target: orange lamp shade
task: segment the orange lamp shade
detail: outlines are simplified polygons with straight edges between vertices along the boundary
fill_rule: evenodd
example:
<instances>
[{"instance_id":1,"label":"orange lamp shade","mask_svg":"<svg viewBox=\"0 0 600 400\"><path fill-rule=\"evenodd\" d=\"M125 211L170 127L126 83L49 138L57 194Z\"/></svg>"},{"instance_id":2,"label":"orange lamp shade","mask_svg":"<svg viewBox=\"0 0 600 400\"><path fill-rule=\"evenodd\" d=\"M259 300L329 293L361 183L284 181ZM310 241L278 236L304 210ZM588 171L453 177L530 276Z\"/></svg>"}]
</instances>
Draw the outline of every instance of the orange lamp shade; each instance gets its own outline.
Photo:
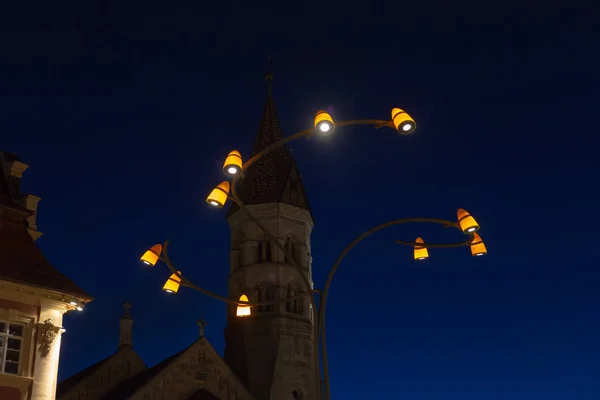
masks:
<instances>
[{"instance_id":1,"label":"orange lamp shade","mask_svg":"<svg viewBox=\"0 0 600 400\"><path fill-rule=\"evenodd\" d=\"M487 250L480 236L476 233L472 233L473 235L473 239L470 244L470 245L472 256L482 256L486 254L487 254Z\"/></svg>"},{"instance_id":2,"label":"orange lamp shade","mask_svg":"<svg viewBox=\"0 0 600 400\"><path fill-rule=\"evenodd\" d=\"M480 229L480 227L475 220L468 212L463 209L457 209L457 216L458 220L461 230L465 233L471 233L475 232Z\"/></svg>"},{"instance_id":3,"label":"orange lamp shade","mask_svg":"<svg viewBox=\"0 0 600 400\"><path fill-rule=\"evenodd\" d=\"M151 266L155 266L162 252L162 245L160 244L156 244L144 253L140 259L145 265Z\"/></svg>"},{"instance_id":4,"label":"orange lamp shade","mask_svg":"<svg viewBox=\"0 0 600 400\"><path fill-rule=\"evenodd\" d=\"M237 318L238 317L243 317L250 316L251 314L251 307L249 306L244 306L238 305L236 313ZM249 301L248 297L244 294L242 294L239 299L240 302L249 302Z\"/></svg>"},{"instance_id":5,"label":"orange lamp shade","mask_svg":"<svg viewBox=\"0 0 600 400\"><path fill-rule=\"evenodd\" d=\"M314 120L314 124L316 132L324 136L331 135L335 129L335 125L333 120L330 114L326 112L321 110L316 115Z\"/></svg>"},{"instance_id":6,"label":"orange lamp shade","mask_svg":"<svg viewBox=\"0 0 600 400\"><path fill-rule=\"evenodd\" d=\"M228 155L224 163L223 168L224 173L228 175L235 175L241 171L243 163L242 162L242 158L240 152L236 150L232 150Z\"/></svg>"},{"instance_id":7,"label":"orange lamp shade","mask_svg":"<svg viewBox=\"0 0 600 400\"><path fill-rule=\"evenodd\" d=\"M178 274L172 274L163 287L163 291L168 292L166 293L174 294L178 292L180 285L181 279L176 275ZM177 272L181 275L180 271Z\"/></svg>"},{"instance_id":8,"label":"orange lamp shade","mask_svg":"<svg viewBox=\"0 0 600 400\"><path fill-rule=\"evenodd\" d=\"M230 188L230 184L228 181L224 181L214 188L206 200L207 203L213 206L220 208L226 203Z\"/></svg>"},{"instance_id":9,"label":"orange lamp shade","mask_svg":"<svg viewBox=\"0 0 600 400\"><path fill-rule=\"evenodd\" d=\"M416 124L413 118L403 110L399 108L393 108L391 113L393 125L397 129L400 134L405 135L411 134L416 128Z\"/></svg>"},{"instance_id":10,"label":"orange lamp shade","mask_svg":"<svg viewBox=\"0 0 600 400\"><path fill-rule=\"evenodd\" d=\"M414 250L414 259L417 260L423 260L429 257L428 250L425 246L421 246L417 244L424 244L424 242L422 238L418 237L415 241L416 245L415 243Z\"/></svg>"}]
</instances>

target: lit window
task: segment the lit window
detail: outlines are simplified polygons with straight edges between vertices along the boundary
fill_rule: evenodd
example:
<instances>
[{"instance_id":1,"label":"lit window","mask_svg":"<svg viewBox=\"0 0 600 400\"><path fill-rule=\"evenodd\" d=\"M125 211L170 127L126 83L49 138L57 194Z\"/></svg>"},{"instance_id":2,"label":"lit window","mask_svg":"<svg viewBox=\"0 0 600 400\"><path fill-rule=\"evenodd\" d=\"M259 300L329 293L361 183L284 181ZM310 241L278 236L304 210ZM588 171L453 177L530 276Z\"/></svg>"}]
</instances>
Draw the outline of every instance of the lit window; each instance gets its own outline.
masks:
<instances>
[{"instance_id":1,"label":"lit window","mask_svg":"<svg viewBox=\"0 0 600 400\"><path fill-rule=\"evenodd\" d=\"M20 324L11 323L0 321L0 371L9 374L19 374L19 369L20 355L21 355L24 326Z\"/></svg>"}]
</instances>

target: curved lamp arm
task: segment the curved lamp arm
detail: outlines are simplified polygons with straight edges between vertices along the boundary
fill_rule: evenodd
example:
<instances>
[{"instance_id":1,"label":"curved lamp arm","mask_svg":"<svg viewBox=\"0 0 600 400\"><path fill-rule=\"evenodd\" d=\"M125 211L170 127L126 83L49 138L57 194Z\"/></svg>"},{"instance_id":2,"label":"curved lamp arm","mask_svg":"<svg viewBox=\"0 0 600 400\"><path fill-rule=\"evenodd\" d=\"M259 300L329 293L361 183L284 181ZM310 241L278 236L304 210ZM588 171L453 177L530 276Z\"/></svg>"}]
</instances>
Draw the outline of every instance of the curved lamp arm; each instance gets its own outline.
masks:
<instances>
[{"instance_id":1,"label":"curved lamp arm","mask_svg":"<svg viewBox=\"0 0 600 400\"><path fill-rule=\"evenodd\" d=\"M324 380L326 399L330 400L330 382L326 340L326 310L327 298L334 275L345 256L360 242L374 233L381 230L392 226L409 223L434 223L443 225L445 227L453 227L460 230L460 227L454 222L442 219L428 218L404 218L391 221L378 225L363 233L351 242L342 252L333 265L330 271L324 288L322 292L319 314L319 322L321 337L321 347L324 376ZM468 241L455 244L427 244L412 242L397 241L396 243L412 246L416 245L431 248L444 248L468 246L473 238L471 234Z\"/></svg>"}]
</instances>

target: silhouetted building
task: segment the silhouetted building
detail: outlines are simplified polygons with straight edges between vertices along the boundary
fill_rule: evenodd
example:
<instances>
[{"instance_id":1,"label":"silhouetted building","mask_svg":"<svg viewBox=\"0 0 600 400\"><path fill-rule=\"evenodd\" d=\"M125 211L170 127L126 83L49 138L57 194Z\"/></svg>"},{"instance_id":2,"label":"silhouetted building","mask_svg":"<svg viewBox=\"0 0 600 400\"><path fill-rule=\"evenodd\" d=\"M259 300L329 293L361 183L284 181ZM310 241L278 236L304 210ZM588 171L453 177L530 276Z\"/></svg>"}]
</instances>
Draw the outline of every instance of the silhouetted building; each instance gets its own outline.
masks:
<instances>
[{"instance_id":1,"label":"silhouetted building","mask_svg":"<svg viewBox=\"0 0 600 400\"><path fill-rule=\"evenodd\" d=\"M127 399L152 400L218 399L225 400L315 400L320 386L318 368L316 339L313 334L312 309L308 298L304 297L273 305L252 307L252 316L236 318L236 306L229 307L225 331L226 347L223 359L215 350L201 332L200 338L185 349L156 365L118 383L119 378L108 381L109 368L93 366L60 383L58 400L123 400ZM302 268L301 272L290 264L284 253L235 205L230 208L227 217L231 232L230 271L228 286L230 298L237 300L246 294L252 302L260 302L289 298L312 290L312 265L310 237L313 226L313 220L302 180L293 157L284 146L263 157L249 169L239 189L240 197L255 217L265 225L289 251ZM269 90L252 155L283 138L273 101ZM106 386L101 390L86 390L102 384Z\"/></svg>"},{"instance_id":2,"label":"silhouetted building","mask_svg":"<svg viewBox=\"0 0 600 400\"><path fill-rule=\"evenodd\" d=\"M63 316L66 312L81 308L93 298L51 265L34 242L42 235L36 224L37 204L41 198L28 194L22 194L20 186L22 175L29 166L19 161L15 155L0 152L0 400L49 400L54 399L56 389Z\"/></svg>"}]
</instances>

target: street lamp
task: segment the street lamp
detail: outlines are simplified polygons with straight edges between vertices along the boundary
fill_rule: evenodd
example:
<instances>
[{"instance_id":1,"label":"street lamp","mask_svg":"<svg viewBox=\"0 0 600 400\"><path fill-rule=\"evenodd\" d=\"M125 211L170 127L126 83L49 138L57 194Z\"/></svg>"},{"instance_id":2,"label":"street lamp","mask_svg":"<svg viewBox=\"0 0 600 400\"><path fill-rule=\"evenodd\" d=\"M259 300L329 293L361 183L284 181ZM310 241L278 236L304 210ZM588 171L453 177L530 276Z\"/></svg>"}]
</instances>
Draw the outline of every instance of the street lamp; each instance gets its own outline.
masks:
<instances>
[{"instance_id":1,"label":"street lamp","mask_svg":"<svg viewBox=\"0 0 600 400\"><path fill-rule=\"evenodd\" d=\"M226 202L229 195L230 188L230 184L228 181L224 181L213 189L205 201L212 206L220 208L223 207Z\"/></svg>"},{"instance_id":2,"label":"street lamp","mask_svg":"<svg viewBox=\"0 0 600 400\"><path fill-rule=\"evenodd\" d=\"M314 336L316 341L320 336L325 400L330 400L330 382L326 342L326 326L325 322L327 297L333 278L341 262L350 250L365 238L382 229L400 224L413 223L434 223L459 229L468 236L468 240L450 244L426 244L420 236L413 242L398 241L395 243L414 247L414 260L423 260L429 257L429 248L448 248L470 246L472 254L476 256L488 253L477 231L480 227L471 215L461 208L457 212L457 221L429 218L406 218L390 221L379 225L360 235L344 249L332 267L323 291L316 289L287 298L277 300L251 303L247 295L243 294L236 300L216 294L194 284L182 276L180 271L175 268L168 255L168 240L161 246L156 244L142 256L141 260L148 265L154 266L158 260L164 261L173 274L162 289L170 293L177 293L180 286L189 287L215 299L237 306L236 317L243 318L252 316L252 307L280 304L298 298L309 297L314 315ZM223 171L233 178L231 184L225 180L212 190L206 200L209 205L219 208L223 207L228 198L232 200L286 256L287 260L301 273L304 269L299 265L286 247L251 213L238 196L236 188L239 179L243 178L243 173L262 157L289 142L305 137L309 137L316 132L324 137L330 135L335 131L336 125L330 114L324 111L319 111L314 118L314 127L289 136L267 147L242 164L241 154L235 150L230 152L223 166ZM355 120L338 122L337 126L372 125L376 128L389 127L404 135L412 133L416 128L416 123L403 109L392 108L392 121L378 120ZM307 288L313 287L306 276L299 273ZM315 296L320 293L321 302L317 312ZM315 356L315 369L319 369L319 361Z\"/></svg>"},{"instance_id":3,"label":"street lamp","mask_svg":"<svg viewBox=\"0 0 600 400\"><path fill-rule=\"evenodd\" d=\"M243 163L242 162L242 158L240 152L236 150L232 150L228 155L224 163L223 168L223 172L227 175L233 176L240 172L242 168Z\"/></svg>"},{"instance_id":4,"label":"street lamp","mask_svg":"<svg viewBox=\"0 0 600 400\"><path fill-rule=\"evenodd\" d=\"M423 246L424 242L422 238L418 237L415 241L414 252L414 259L417 260L424 260L429 257L428 251L427 247Z\"/></svg>"},{"instance_id":5,"label":"street lamp","mask_svg":"<svg viewBox=\"0 0 600 400\"><path fill-rule=\"evenodd\" d=\"M323 136L328 136L332 134L335 130L335 125L333 120L330 114L324 111L320 111L316 114L314 122L315 131Z\"/></svg>"}]
</instances>

